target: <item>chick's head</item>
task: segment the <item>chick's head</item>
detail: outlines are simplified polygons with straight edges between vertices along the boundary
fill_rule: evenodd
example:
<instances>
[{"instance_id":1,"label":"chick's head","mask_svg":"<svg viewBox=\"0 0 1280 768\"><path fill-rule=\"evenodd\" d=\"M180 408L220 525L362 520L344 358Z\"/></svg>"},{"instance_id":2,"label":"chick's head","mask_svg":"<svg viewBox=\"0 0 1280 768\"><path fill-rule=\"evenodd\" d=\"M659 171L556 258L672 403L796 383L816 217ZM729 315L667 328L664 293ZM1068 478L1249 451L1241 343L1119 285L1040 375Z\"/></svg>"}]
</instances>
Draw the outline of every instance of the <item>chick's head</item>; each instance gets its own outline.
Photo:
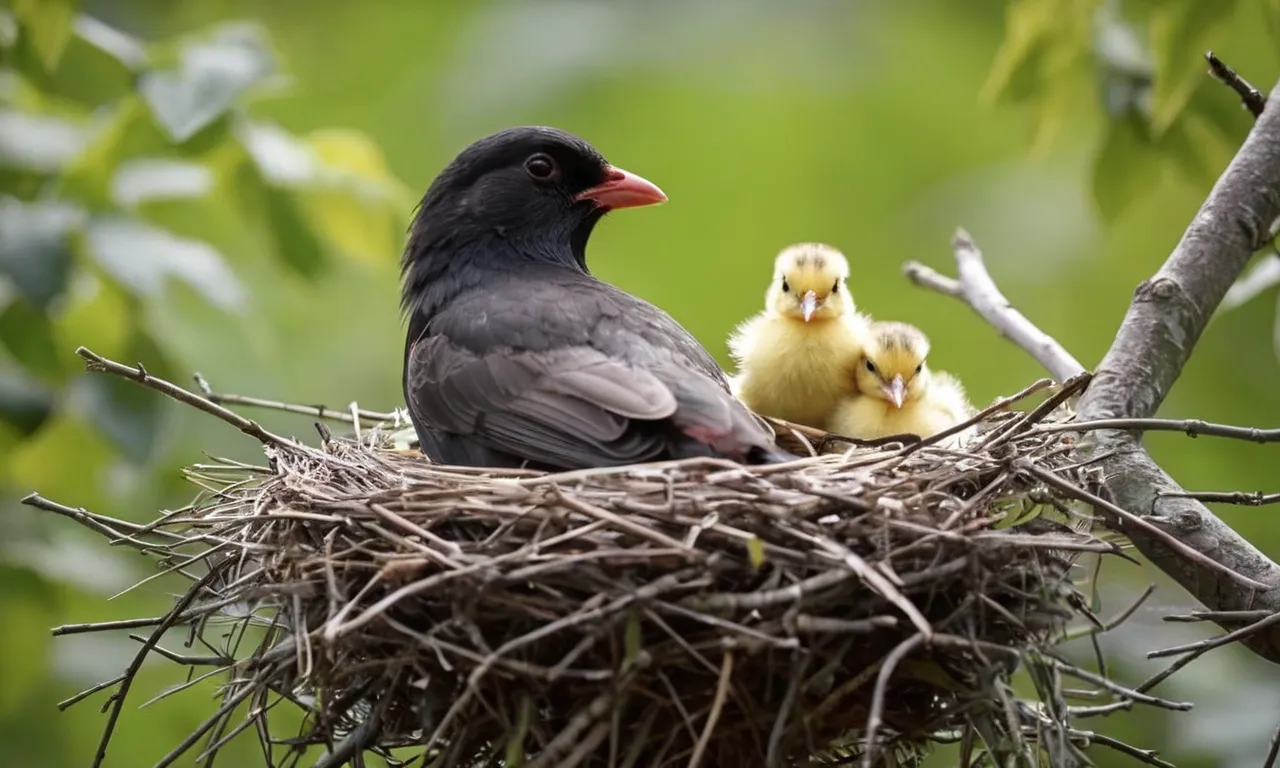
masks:
<instances>
[{"instance_id":1,"label":"chick's head","mask_svg":"<svg viewBox=\"0 0 1280 768\"><path fill-rule=\"evenodd\" d=\"M854 308L845 283L848 276L848 263L843 254L833 247L816 243L801 243L787 247L776 257L774 276L766 297L767 308L774 313L808 322L835 319Z\"/></svg>"},{"instance_id":2,"label":"chick's head","mask_svg":"<svg viewBox=\"0 0 1280 768\"><path fill-rule=\"evenodd\" d=\"M919 329L905 323L891 322L881 322L873 324L870 340L854 374L859 394L884 399L899 409L906 403L923 397L928 390L931 376L925 361L930 348L929 340Z\"/></svg>"}]
</instances>

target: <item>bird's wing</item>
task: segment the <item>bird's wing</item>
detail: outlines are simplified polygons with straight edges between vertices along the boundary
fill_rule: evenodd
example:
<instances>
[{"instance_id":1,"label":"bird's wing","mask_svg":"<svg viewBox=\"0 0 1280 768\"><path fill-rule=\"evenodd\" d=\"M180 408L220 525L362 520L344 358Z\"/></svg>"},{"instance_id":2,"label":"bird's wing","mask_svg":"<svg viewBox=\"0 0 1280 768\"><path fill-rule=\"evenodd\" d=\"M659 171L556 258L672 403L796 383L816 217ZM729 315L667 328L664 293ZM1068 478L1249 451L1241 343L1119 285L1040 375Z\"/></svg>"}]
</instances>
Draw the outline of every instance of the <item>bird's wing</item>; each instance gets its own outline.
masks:
<instances>
[{"instance_id":1,"label":"bird's wing","mask_svg":"<svg viewBox=\"0 0 1280 768\"><path fill-rule=\"evenodd\" d=\"M474 352L439 334L422 336L412 347L406 370L406 386L409 404L416 417L431 427L457 434L473 436L504 451L532 460L562 466L589 466L638 462L657 454L664 446L664 436L654 431L630 429L632 419L650 421L668 418L678 409L675 394L656 377L584 345L537 351L517 351L501 348Z\"/></svg>"}]
</instances>

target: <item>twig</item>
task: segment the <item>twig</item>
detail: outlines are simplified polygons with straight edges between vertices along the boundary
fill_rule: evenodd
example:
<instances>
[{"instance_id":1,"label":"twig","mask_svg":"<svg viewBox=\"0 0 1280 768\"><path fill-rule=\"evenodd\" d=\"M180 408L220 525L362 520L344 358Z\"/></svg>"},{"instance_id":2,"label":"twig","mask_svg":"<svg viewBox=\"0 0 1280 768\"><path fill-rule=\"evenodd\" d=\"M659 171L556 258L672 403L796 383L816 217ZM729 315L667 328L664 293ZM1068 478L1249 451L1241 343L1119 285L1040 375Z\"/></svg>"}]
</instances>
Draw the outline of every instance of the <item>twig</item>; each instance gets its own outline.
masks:
<instances>
[{"instance_id":1,"label":"twig","mask_svg":"<svg viewBox=\"0 0 1280 768\"><path fill-rule=\"evenodd\" d=\"M1221 503L1245 506L1261 506L1280 503L1280 493L1265 494L1261 491L1251 492L1203 492L1167 491L1159 494L1159 498L1179 498L1194 499L1203 503Z\"/></svg>"},{"instance_id":2,"label":"twig","mask_svg":"<svg viewBox=\"0 0 1280 768\"><path fill-rule=\"evenodd\" d=\"M255 422L245 418L207 399L165 380L149 374L140 362L135 368L105 358L84 347L78 347L75 353L86 361L86 369L95 372L103 372L131 380L162 393L171 398L200 410L224 421L265 444L282 445L290 443L283 438L267 431Z\"/></svg>"},{"instance_id":3,"label":"twig","mask_svg":"<svg viewBox=\"0 0 1280 768\"><path fill-rule=\"evenodd\" d=\"M1280 755L1280 727L1277 727L1271 739L1268 751L1263 763L1263 768L1274 768Z\"/></svg>"},{"instance_id":4,"label":"twig","mask_svg":"<svg viewBox=\"0 0 1280 768\"><path fill-rule=\"evenodd\" d=\"M1277 613L1235 630L1219 636L1209 638L1191 643L1150 652L1146 655L1148 659L1152 659L1188 653L1198 657L1208 651L1237 641L1244 637L1280 623L1280 613Z\"/></svg>"},{"instance_id":5,"label":"twig","mask_svg":"<svg viewBox=\"0 0 1280 768\"><path fill-rule=\"evenodd\" d=\"M1051 660L1057 669L1068 675L1100 687L1122 698L1172 711L1190 711L1194 706L1188 702L1180 702L1164 699L1147 694L1143 688L1131 689L1114 682L1104 677L1074 665L1058 660Z\"/></svg>"},{"instance_id":6,"label":"twig","mask_svg":"<svg viewBox=\"0 0 1280 768\"><path fill-rule=\"evenodd\" d=\"M1254 580L1205 555L1148 520L1124 509L1116 504L1068 482L1024 459L1019 459L1014 462L1016 468L1029 473L1061 492L1105 510L1119 518L1130 526L1129 535L1134 527L1151 538L1159 540L1167 547L1178 552L1184 557L1205 569L1218 572L1243 586L1255 589L1267 589L1269 585Z\"/></svg>"},{"instance_id":7,"label":"twig","mask_svg":"<svg viewBox=\"0 0 1280 768\"><path fill-rule=\"evenodd\" d=\"M698 768L701 762L727 698L732 679L733 661L733 648L726 648L711 708L700 736L696 744L688 764L688 768Z\"/></svg>"},{"instance_id":8,"label":"twig","mask_svg":"<svg viewBox=\"0 0 1280 768\"><path fill-rule=\"evenodd\" d=\"M91 768L100 768L106 757L107 749L123 708L124 703L133 682L147 657L168 629L177 624L184 611L191 605L204 587L218 576L218 572L211 570L185 593L142 645L124 672L118 689L109 699L110 711Z\"/></svg>"},{"instance_id":9,"label":"twig","mask_svg":"<svg viewBox=\"0 0 1280 768\"><path fill-rule=\"evenodd\" d=\"M886 694L889 681L898 665L907 655L927 641L926 635L918 633L898 644L886 657L879 668L873 692L872 700L865 731L865 746L862 761L863 768L872 768L875 762L877 732L882 721Z\"/></svg>"},{"instance_id":10,"label":"twig","mask_svg":"<svg viewBox=\"0 0 1280 768\"><path fill-rule=\"evenodd\" d=\"M216 393L205 378L197 372L193 377L202 395L211 402L220 405L234 405L272 410L349 424L353 424L356 418L373 422L402 422L398 412L383 412L356 408L354 418L350 410L338 410L322 405L303 405L233 394Z\"/></svg>"},{"instance_id":11,"label":"twig","mask_svg":"<svg viewBox=\"0 0 1280 768\"><path fill-rule=\"evenodd\" d=\"M1048 433L1067 432L1079 432L1103 430L1162 431L1180 432L1192 438L1207 436L1229 438L1262 444L1280 441L1280 429L1264 429L1217 424L1194 419L1182 420L1151 418L1120 418L1068 422L1038 426L1037 431Z\"/></svg>"},{"instance_id":12,"label":"twig","mask_svg":"<svg viewBox=\"0 0 1280 768\"><path fill-rule=\"evenodd\" d=\"M1147 764L1162 768L1177 768L1172 764L1158 758L1156 751L1140 749L1110 736L1094 732L1085 733L1081 732L1086 741L1096 743L1127 755Z\"/></svg>"},{"instance_id":13,"label":"twig","mask_svg":"<svg viewBox=\"0 0 1280 768\"><path fill-rule=\"evenodd\" d=\"M1030 354L1058 380L1063 381L1087 370L1062 345L1042 331L1011 305L987 272L982 255L967 232L958 228L952 242L959 277L958 281L945 278L924 265L914 261L904 264L904 273L914 284L961 299L1005 337Z\"/></svg>"},{"instance_id":14,"label":"twig","mask_svg":"<svg viewBox=\"0 0 1280 768\"><path fill-rule=\"evenodd\" d=\"M1211 50L1204 54L1211 74L1217 79L1235 91L1240 98L1244 106L1255 119L1262 115L1267 103L1266 97L1233 69L1218 58Z\"/></svg>"}]
</instances>

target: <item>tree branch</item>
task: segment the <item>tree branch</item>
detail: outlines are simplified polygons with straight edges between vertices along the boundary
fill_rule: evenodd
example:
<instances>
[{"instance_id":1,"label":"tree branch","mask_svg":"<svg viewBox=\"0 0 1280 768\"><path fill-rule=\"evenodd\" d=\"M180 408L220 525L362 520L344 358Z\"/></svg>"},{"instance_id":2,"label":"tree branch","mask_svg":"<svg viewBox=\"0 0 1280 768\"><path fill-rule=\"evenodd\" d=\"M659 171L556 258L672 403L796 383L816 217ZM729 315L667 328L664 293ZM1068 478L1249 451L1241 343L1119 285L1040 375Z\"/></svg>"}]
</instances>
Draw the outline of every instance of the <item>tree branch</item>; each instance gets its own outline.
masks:
<instances>
[{"instance_id":1,"label":"tree branch","mask_svg":"<svg viewBox=\"0 0 1280 768\"><path fill-rule=\"evenodd\" d=\"M1220 60L1213 52L1209 51L1205 53L1205 58L1209 65L1211 74L1238 94L1244 107L1256 118L1261 116L1266 106L1266 97L1233 69Z\"/></svg>"},{"instance_id":2,"label":"tree branch","mask_svg":"<svg viewBox=\"0 0 1280 768\"><path fill-rule=\"evenodd\" d=\"M1029 353L1060 382L1084 372L1085 368L1063 347L1024 316L1005 298L986 269L982 255L967 232L958 228L952 243L960 280L944 277L922 264L912 261L904 264L903 273L914 283L962 300L1009 340Z\"/></svg>"},{"instance_id":3,"label":"tree branch","mask_svg":"<svg viewBox=\"0 0 1280 768\"><path fill-rule=\"evenodd\" d=\"M1172 387L1222 299L1258 249L1268 241L1270 224L1280 213L1280 109L1265 109L1168 259L1153 277L1139 286L1110 350L1106 353L1077 409L1080 420L1149 418L1153 416ZM1085 454L1114 454L1100 462L1108 495L1118 506L1151 519L1179 540L1242 575L1270 586L1265 591L1244 588L1170 550L1164 543L1135 531L1131 538L1136 548L1209 608L1217 611L1260 610L1280 613L1280 568L1183 490L1143 450L1138 432L1102 429L1081 442ZM1245 645L1272 661L1280 663L1280 631L1273 630L1245 638ZM1275 104L1280 84L1267 101Z\"/></svg>"},{"instance_id":4,"label":"tree branch","mask_svg":"<svg viewBox=\"0 0 1280 768\"><path fill-rule=\"evenodd\" d=\"M1268 240L1270 223L1280 215L1280 109L1265 109L1169 258L1153 277L1138 286L1125 319L1077 408L1079 421L1150 419L1177 379L1218 305L1254 254ZM1103 478L1098 495L1111 504L1162 528L1159 536L1144 527L1127 527L1126 533L1137 549L1212 611L1224 616L1243 611L1280 612L1280 567L1190 496L1143 449L1138 430L1113 428L1088 431L1079 448L1083 457L1096 459ZM1002 298L992 300L986 271L958 236L955 251L961 280L948 280L915 265L906 268L914 283L960 298L1058 377L1074 357L1045 353L1058 347L1024 331L1029 322ZM1240 641L1266 659L1280 664L1280 629L1271 626ZM1280 96L1279 84L1267 101L1273 105ZM1268 585L1263 589L1247 586L1247 582ZM1233 622L1218 620L1229 630Z\"/></svg>"}]
</instances>

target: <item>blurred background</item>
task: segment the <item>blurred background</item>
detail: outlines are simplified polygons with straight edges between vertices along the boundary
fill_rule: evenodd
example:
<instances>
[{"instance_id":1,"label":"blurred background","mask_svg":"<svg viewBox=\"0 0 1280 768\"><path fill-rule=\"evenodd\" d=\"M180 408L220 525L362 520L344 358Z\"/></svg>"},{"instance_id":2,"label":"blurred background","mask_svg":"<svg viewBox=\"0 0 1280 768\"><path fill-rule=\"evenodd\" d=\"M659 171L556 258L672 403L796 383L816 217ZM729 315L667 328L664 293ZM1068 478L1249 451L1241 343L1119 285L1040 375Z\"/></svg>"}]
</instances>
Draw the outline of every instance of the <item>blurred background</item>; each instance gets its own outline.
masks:
<instances>
[{"instance_id":1,"label":"blurred background","mask_svg":"<svg viewBox=\"0 0 1280 768\"><path fill-rule=\"evenodd\" d=\"M0 735L5 765L39 768L89 764L102 729L101 694L59 714L56 703L121 671L138 647L125 633L50 638L54 624L157 615L171 605L170 586L158 580L118 595L152 570L69 521L18 504L32 490L64 504L139 522L192 499L180 469L211 455L262 461L257 444L221 423L128 384L82 373L78 344L187 385L199 371L215 390L286 401L390 410L401 405L397 258L412 207L435 173L472 139L513 124L550 124L584 135L612 161L660 184L670 204L611 216L591 240L595 273L669 310L728 365L723 341L735 323L759 309L775 252L795 240L825 240L849 254L856 299L871 314L918 323L934 340L933 365L961 376L979 403L1020 389L1043 373L958 302L911 287L899 274L907 258L952 272L949 238L958 224L972 232L1009 299L1091 367L1108 347L1133 291L1166 257L1252 123L1233 93L1207 76L1202 54L1210 48L1266 92L1280 73L1277 3L1266 0L900 0L893 2L710 0L492 2L151 0L7 0L0 3L0 641ZM1280 718L1280 670L1234 647L1209 654L1162 685L1156 693L1196 704L1192 713L1132 712L1096 721L1097 731L1152 749L1179 766L1259 766ZM1160 415L1272 427L1280 423L1277 303L1280 258L1261 254L1253 277L1211 327ZM1158 589L1129 624L1104 639L1113 676L1135 684L1162 666L1145 652L1210 634L1212 628L1161 621L1200 606L1154 569L1109 565L1100 612L1114 614L1152 582ZM136 710L181 676L156 660L145 667L112 743L107 766L151 766L212 710L209 686ZM1153 434L1153 453L1186 488L1277 491L1275 447ZM1280 557L1280 525L1267 509L1219 508L1223 517L1264 551ZM314 439L310 418L255 412L271 429ZM252 736L224 756L230 765L261 761ZM1133 760L1095 747L1098 765L1129 765Z\"/></svg>"}]
</instances>

